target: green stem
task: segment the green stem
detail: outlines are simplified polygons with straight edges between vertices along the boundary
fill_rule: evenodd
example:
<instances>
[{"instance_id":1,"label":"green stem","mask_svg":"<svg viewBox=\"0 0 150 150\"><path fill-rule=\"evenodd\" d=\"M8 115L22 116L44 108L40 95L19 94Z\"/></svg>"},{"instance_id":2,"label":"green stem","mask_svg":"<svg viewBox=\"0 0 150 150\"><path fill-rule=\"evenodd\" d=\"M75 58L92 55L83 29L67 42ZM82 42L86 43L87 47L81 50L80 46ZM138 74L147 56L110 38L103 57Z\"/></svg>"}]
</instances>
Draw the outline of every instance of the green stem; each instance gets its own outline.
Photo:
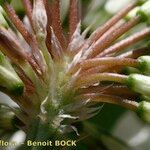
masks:
<instances>
[{"instance_id":1,"label":"green stem","mask_svg":"<svg viewBox=\"0 0 150 150\"><path fill-rule=\"evenodd\" d=\"M61 135L57 130L52 127L50 123L44 122L39 119L37 119L32 121L27 132L27 136L25 141L23 145L17 149L20 150L43 150L52 149L50 150L58 149L58 150L63 148L59 146L58 148L55 144L56 139L57 140L59 141L62 140L66 140L66 138ZM43 145L46 141L46 146L43 146ZM35 142L36 146L33 145L33 142Z\"/></svg>"}]
</instances>

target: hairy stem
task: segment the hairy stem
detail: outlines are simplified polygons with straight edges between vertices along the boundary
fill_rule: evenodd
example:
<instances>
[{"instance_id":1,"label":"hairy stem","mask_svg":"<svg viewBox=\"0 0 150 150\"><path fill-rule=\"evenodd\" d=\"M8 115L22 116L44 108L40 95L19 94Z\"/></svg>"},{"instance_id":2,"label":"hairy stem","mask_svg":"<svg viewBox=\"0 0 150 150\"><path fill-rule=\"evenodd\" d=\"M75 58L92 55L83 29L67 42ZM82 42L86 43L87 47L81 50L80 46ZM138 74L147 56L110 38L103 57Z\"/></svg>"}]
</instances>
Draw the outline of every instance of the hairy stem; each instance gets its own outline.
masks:
<instances>
[{"instance_id":1,"label":"hairy stem","mask_svg":"<svg viewBox=\"0 0 150 150\"><path fill-rule=\"evenodd\" d=\"M25 27L21 20L19 19L14 10L10 5L6 2L4 6L4 8L9 17L13 23L22 35L28 44L31 46L33 51L33 55L36 61L40 67L39 68L40 70L38 71L39 75L41 75L43 71L44 73L45 71L45 67L42 57L38 48L37 42L34 36L30 33L28 31ZM41 69L41 73L40 71Z\"/></svg>"},{"instance_id":2,"label":"hairy stem","mask_svg":"<svg viewBox=\"0 0 150 150\"><path fill-rule=\"evenodd\" d=\"M128 58L126 57L130 58L134 58L135 59L143 55L145 55L150 54L150 47L143 47L141 48L135 49L131 51L124 53L118 56L120 58Z\"/></svg>"},{"instance_id":3,"label":"hairy stem","mask_svg":"<svg viewBox=\"0 0 150 150\"><path fill-rule=\"evenodd\" d=\"M105 94L99 93L91 93L89 94L83 94L77 97L79 100L79 98L83 100L85 100L89 99L91 103L92 102L95 102L106 103L118 105L133 111L136 111L138 107L139 104L135 101L122 98L122 97Z\"/></svg>"},{"instance_id":4,"label":"hairy stem","mask_svg":"<svg viewBox=\"0 0 150 150\"><path fill-rule=\"evenodd\" d=\"M135 49L133 50L122 54L117 56L116 58L131 58L136 59L141 56L143 55L147 55L150 54L150 48L148 47L141 47L143 48ZM114 72L120 72L123 68L123 66L120 66L116 65L111 67L107 66L100 66L89 69L83 73L85 74L90 73L90 74L98 72L107 72L105 71Z\"/></svg>"},{"instance_id":5,"label":"hairy stem","mask_svg":"<svg viewBox=\"0 0 150 150\"><path fill-rule=\"evenodd\" d=\"M102 93L115 95L122 96L122 95L126 96L135 97L137 94L134 93L127 88L127 86L121 85L117 85L109 84L111 85L103 86L105 85L91 86L86 88L82 88L78 90L80 91L77 93L81 94L96 93Z\"/></svg>"},{"instance_id":6,"label":"hairy stem","mask_svg":"<svg viewBox=\"0 0 150 150\"><path fill-rule=\"evenodd\" d=\"M82 62L81 63L81 67L82 69L86 69L102 65L109 67L107 66L114 66L118 65L123 66L137 66L138 64L137 60L129 58L119 58L109 57L105 57L103 58L98 58L86 60Z\"/></svg>"},{"instance_id":7,"label":"hairy stem","mask_svg":"<svg viewBox=\"0 0 150 150\"><path fill-rule=\"evenodd\" d=\"M100 57L105 56L108 54L109 54L120 51L121 50L125 49L125 48L130 46L138 42L146 37L150 36L150 28L147 28L139 32L134 34L127 38L117 43L105 50L100 54L96 57Z\"/></svg>"},{"instance_id":8,"label":"hairy stem","mask_svg":"<svg viewBox=\"0 0 150 150\"><path fill-rule=\"evenodd\" d=\"M136 17L131 20L125 23L117 29L106 32L97 42L93 45L91 53L88 56L88 58L91 58L96 56L112 44L112 42L113 42L122 35L133 27L139 23L140 19L139 17Z\"/></svg>"},{"instance_id":9,"label":"hairy stem","mask_svg":"<svg viewBox=\"0 0 150 150\"><path fill-rule=\"evenodd\" d=\"M32 29L34 29L33 26L32 11L32 5L30 0L23 0L22 2L24 6L26 13L29 19L30 23L32 27Z\"/></svg>"},{"instance_id":10,"label":"hairy stem","mask_svg":"<svg viewBox=\"0 0 150 150\"><path fill-rule=\"evenodd\" d=\"M69 41L71 41L72 36L74 33L76 29L77 25L79 22L78 7L78 0L70 0L69 16Z\"/></svg>"},{"instance_id":11,"label":"hairy stem","mask_svg":"<svg viewBox=\"0 0 150 150\"><path fill-rule=\"evenodd\" d=\"M66 47L66 40L63 33L62 25L60 17L60 0L54 0L52 6L52 26L56 35L56 36L58 39L63 49L64 51Z\"/></svg>"},{"instance_id":12,"label":"hairy stem","mask_svg":"<svg viewBox=\"0 0 150 150\"><path fill-rule=\"evenodd\" d=\"M123 99L120 97L108 95L102 95L102 94L99 96L94 97L96 98L91 99L91 101L98 102L102 102L107 103L114 104L124 107L133 111L136 111L138 107L138 103L134 101L126 100L128 99Z\"/></svg>"},{"instance_id":13,"label":"hairy stem","mask_svg":"<svg viewBox=\"0 0 150 150\"><path fill-rule=\"evenodd\" d=\"M121 10L114 16L103 25L101 26L92 33L89 39L91 42L95 42L97 40L109 29L120 20L131 10L136 6L136 2L131 2L130 4L123 9Z\"/></svg>"},{"instance_id":14,"label":"hairy stem","mask_svg":"<svg viewBox=\"0 0 150 150\"><path fill-rule=\"evenodd\" d=\"M94 73L98 72L95 70L101 70L99 71L104 72L106 70L110 70L108 69L114 66L123 66L121 67L127 66L136 67L138 64L137 60L129 58L120 58L108 57L104 57L102 58L96 58L92 59L84 60L79 63L77 63L71 70L70 69L68 73L71 74L75 73L81 66L81 73L84 72L82 73L87 72L85 73L90 72L88 73L96 72Z\"/></svg>"},{"instance_id":15,"label":"hairy stem","mask_svg":"<svg viewBox=\"0 0 150 150\"><path fill-rule=\"evenodd\" d=\"M127 78L127 76L113 73L94 73L96 74L86 75L88 76L83 75L85 76L80 75L77 80L76 80L74 84L75 84L74 86L78 88L84 86L88 86L96 83L102 81L111 81L115 82L124 83Z\"/></svg>"},{"instance_id":16,"label":"hairy stem","mask_svg":"<svg viewBox=\"0 0 150 150\"><path fill-rule=\"evenodd\" d=\"M51 52L51 47L52 49L51 44L51 30L52 20L52 16L51 12L52 14L48 0L44 0L45 7L47 15L47 31L46 44L47 48L50 54Z\"/></svg>"}]
</instances>

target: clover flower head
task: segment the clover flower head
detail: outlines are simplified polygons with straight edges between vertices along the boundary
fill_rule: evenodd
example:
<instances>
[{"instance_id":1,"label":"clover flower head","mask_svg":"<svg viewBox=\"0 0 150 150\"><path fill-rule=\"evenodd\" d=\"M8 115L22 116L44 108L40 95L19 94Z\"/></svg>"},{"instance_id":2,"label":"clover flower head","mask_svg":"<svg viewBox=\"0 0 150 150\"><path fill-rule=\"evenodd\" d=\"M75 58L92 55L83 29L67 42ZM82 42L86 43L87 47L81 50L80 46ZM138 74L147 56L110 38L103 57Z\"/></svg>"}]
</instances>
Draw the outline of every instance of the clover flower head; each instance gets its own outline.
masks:
<instances>
[{"instance_id":1,"label":"clover flower head","mask_svg":"<svg viewBox=\"0 0 150 150\"><path fill-rule=\"evenodd\" d=\"M127 47L132 46L138 42L144 40L150 36L149 17L149 1L135 1L130 4L119 12L109 20L98 28L88 36L89 28L81 32L82 22L79 17L78 0L70 0L69 12L68 29L66 35L61 20L61 12L60 8L61 0L33 0L32 4L30 0L22 0L25 11L26 22L23 22L17 15L9 1L5 0L0 0L0 3L4 11L3 15L9 25L8 27L0 26L0 90L10 96L12 100L18 104L17 108L1 105L2 109L7 110L10 119L17 118L16 127L25 131L28 135L29 127L33 121L40 123L43 126L48 126L52 132L57 130L58 134L74 131L78 134L74 124L90 118L96 115L102 109L103 103L107 103L116 104L139 113L149 113L149 102L139 103L136 100L139 95L148 97L149 99L150 94L149 90L150 80L149 74L150 70L150 56L148 56L150 48L147 44L136 49L132 49L127 52L123 52ZM137 25L144 22L147 25L141 31L134 33L123 39L118 39L123 35ZM138 70L138 73L134 73L127 75L122 72L125 67L130 67ZM144 114L145 120L150 122L150 117ZM136 111L141 108L147 111Z\"/></svg>"}]
</instances>

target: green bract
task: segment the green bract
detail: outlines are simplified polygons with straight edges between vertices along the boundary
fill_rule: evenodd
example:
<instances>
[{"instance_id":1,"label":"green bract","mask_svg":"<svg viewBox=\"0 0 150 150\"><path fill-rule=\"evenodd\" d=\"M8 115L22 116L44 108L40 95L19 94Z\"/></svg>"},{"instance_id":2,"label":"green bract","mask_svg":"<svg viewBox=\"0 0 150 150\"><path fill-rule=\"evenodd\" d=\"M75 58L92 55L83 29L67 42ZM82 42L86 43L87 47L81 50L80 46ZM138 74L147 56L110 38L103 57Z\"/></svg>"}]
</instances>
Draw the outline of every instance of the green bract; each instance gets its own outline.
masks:
<instances>
[{"instance_id":1,"label":"green bract","mask_svg":"<svg viewBox=\"0 0 150 150\"><path fill-rule=\"evenodd\" d=\"M141 5L148 1L149 0L138 0L137 4L138 2L138 5Z\"/></svg>"},{"instance_id":2,"label":"green bract","mask_svg":"<svg viewBox=\"0 0 150 150\"><path fill-rule=\"evenodd\" d=\"M137 12L137 14L141 17L142 21L146 22L149 26L150 22L150 16L149 18L150 14L150 1L148 1L144 3Z\"/></svg>"},{"instance_id":3,"label":"green bract","mask_svg":"<svg viewBox=\"0 0 150 150\"><path fill-rule=\"evenodd\" d=\"M150 75L150 56L142 56L138 58L139 64L139 69L144 73L148 75Z\"/></svg>"},{"instance_id":4,"label":"green bract","mask_svg":"<svg viewBox=\"0 0 150 150\"><path fill-rule=\"evenodd\" d=\"M137 74L131 74L127 79L127 86L134 91L141 94L148 96L150 96L150 77L148 76Z\"/></svg>"},{"instance_id":5,"label":"green bract","mask_svg":"<svg viewBox=\"0 0 150 150\"><path fill-rule=\"evenodd\" d=\"M6 2L10 3L12 1L10 0L0 0L0 5L2 5Z\"/></svg>"},{"instance_id":6,"label":"green bract","mask_svg":"<svg viewBox=\"0 0 150 150\"><path fill-rule=\"evenodd\" d=\"M123 69L123 73L125 73L127 75L135 73L140 73L140 70L136 69L138 68L130 67L126 67Z\"/></svg>"},{"instance_id":7,"label":"green bract","mask_svg":"<svg viewBox=\"0 0 150 150\"><path fill-rule=\"evenodd\" d=\"M137 13L140 9L140 6L139 6L137 7L136 7L127 14L125 18L127 21L135 17L136 15L137 17Z\"/></svg>"},{"instance_id":8,"label":"green bract","mask_svg":"<svg viewBox=\"0 0 150 150\"><path fill-rule=\"evenodd\" d=\"M137 114L140 115L138 116L148 123L150 123L150 103L145 101L142 101L141 104L140 102L137 110Z\"/></svg>"},{"instance_id":9,"label":"green bract","mask_svg":"<svg viewBox=\"0 0 150 150\"><path fill-rule=\"evenodd\" d=\"M140 99L143 101L145 101L150 102L150 97L148 96L142 95Z\"/></svg>"},{"instance_id":10,"label":"green bract","mask_svg":"<svg viewBox=\"0 0 150 150\"><path fill-rule=\"evenodd\" d=\"M149 20L150 12L150 0L146 1L148 0L143 0L142 2L142 0L138 2L138 6L133 9L126 15L125 19L128 20L129 20L137 16L140 16L142 22L146 22L149 26L150 22L150 18Z\"/></svg>"},{"instance_id":11,"label":"green bract","mask_svg":"<svg viewBox=\"0 0 150 150\"><path fill-rule=\"evenodd\" d=\"M23 83L18 76L14 70L11 65L8 61L3 54L0 53L0 86L7 89L7 90L13 94L18 95L22 94L23 92L24 87Z\"/></svg>"},{"instance_id":12,"label":"green bract","mask_svg":"<svg viewBox=\"0 0 150 150\"><path fill-rule=\"evenodd\" d=\"M4 1L5 0L0 0L0 5L3 5Z\"/></svg>"}]
</instances>

